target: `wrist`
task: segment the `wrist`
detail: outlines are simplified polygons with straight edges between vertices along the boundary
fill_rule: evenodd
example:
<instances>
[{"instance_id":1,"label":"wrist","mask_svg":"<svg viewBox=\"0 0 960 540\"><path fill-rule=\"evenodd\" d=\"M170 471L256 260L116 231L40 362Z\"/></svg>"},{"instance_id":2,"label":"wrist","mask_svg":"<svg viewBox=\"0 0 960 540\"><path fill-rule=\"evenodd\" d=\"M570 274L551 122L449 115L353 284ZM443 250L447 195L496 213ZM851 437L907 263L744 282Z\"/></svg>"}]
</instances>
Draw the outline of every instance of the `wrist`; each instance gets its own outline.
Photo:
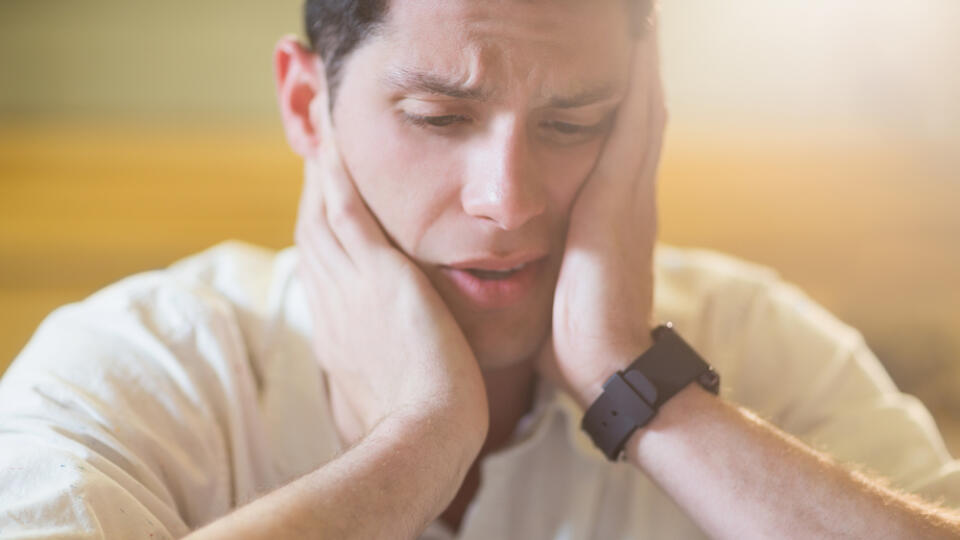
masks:
<instances>
[{"instance_id":1,"label":"wrist","mask_svg":"<svg viewBox=\"0 0 960 540\"><path fill-rule=\"evenodd\" d=\"M723 400L697 384L689 384L661 407L650 423L634 432L624 446L624 458L645 471L650 464L649 454L663 448L673 448L677 451L672 442L687 436L698 438L706 437L718 422L719 415L724 415L730 406Z\"/></svg>"},{"instance_id":2,"label":"wrist","mask_svg":"<svg viewBox=\"0 0 960 540\"><path fill-rule=\"evenodd\" d=\"M610 460L621 459L624 448L635 431L646 426L657 417L659 411L694 383L714 394L719 392L719 376L674 329L671 323L656 327L652 334L654 345L633 361L626 369L617 371L604 382L603 391L586 409L581 425Z\"/></svg>"},{"instance_id":3,"label":"wrist","mask_svg":"<svg viewBox=\"0 0 960 540\"><path fill-rule=\"evenodd\" d=\"M398 410L380 420L371 431L368 437L376 437L392 444L398 441L415 442L419 453L426 447L433 449L451 460L470 463L477 457L486 437L489 423L486 415L472 415L456 414L452 408L436 408L426 409L420 408L415 410Z\"/></svg>"},{"instance_id":4,"label":"wrist","mask_svg":"<svg viewBox=\"0 0 960 540\"><path fill-rule=\"evenodd\" d=\"M619 345L607 347L605 351L597 354L593 359L584 359L584 362L602 362L604 366L597 370L597 376L588 383L574 390L575 396L584 410L597 399L603 392L603 385L614 373L626 369L634 360L645 352L653 345L652 335L647 331L628 340L621 341Z\"/></svg>"}]
</instances>

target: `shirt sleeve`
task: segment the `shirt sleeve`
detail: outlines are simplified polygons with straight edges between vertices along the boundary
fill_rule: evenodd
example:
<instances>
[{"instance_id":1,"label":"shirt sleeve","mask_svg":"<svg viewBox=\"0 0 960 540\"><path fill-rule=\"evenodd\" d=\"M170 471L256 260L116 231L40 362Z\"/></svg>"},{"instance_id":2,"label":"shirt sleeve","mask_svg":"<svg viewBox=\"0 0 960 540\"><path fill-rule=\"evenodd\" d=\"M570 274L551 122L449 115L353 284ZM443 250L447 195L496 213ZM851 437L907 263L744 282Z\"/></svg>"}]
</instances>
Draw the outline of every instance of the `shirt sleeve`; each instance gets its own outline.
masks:
<instances>
[{"instance_id":1,"label":"shirt sleeve","mask_svg":"<svg viewBox=\"0 0 960 540\"><path fill-rule=\"evenodd\" d=\"M175 538L225 513L237 503L234 471L248 461L249 447L243 440L256 393L240 335L228 306L211 295L176 284L158 274L130 279L80 303L59 309L44 322L0 383L0 538Z\"/></svg>"},{"instance_id":2,"label":"shirt sleeve","mask_svg":"<svg viewBox=\"0 0 960 540\"><path fill-rule=\"evenodd\" d=\"M859 332L840 322L795 287L775 280L762 287L746 312L745 339L737 344L732 370L733 380L732 399L754 410L781 428L848 465L887 478L894 487L911 492L953 508L960 508L960 464L951 457L930 413L918 399L899 391Z\"/></svg>"}]
</instances>

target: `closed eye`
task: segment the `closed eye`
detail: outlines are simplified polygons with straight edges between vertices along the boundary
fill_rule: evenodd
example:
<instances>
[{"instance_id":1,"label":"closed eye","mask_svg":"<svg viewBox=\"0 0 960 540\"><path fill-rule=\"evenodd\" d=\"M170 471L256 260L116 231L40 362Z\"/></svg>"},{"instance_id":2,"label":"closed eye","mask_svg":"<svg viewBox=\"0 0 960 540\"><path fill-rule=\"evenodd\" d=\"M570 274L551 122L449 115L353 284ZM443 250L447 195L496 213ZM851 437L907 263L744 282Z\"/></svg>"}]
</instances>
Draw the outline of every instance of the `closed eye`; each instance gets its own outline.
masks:
<instances>
[{"instance_id":1,"label":"closed eye","mask_svg":"<svg viewBox=\"0 0 960 540\"><path fill-rule=\"evenodd\" d=\"M425 127L447 127L462 122L470 121L468 117L461 115L424 116L404 112L403 115L406 121L418 126Z\"/></svg>"},{"instance_id":2,"label":"closed eye","mask_svg":"<svg viewBox=\"0 0 960 540\"><path fill-rule=\"evenodd\" d=\"M587 125L556 121L549 122L545 122L543 126L563 135L575 135L590 134L602 131L605 122Z\"/></svg>"}]
</instances>

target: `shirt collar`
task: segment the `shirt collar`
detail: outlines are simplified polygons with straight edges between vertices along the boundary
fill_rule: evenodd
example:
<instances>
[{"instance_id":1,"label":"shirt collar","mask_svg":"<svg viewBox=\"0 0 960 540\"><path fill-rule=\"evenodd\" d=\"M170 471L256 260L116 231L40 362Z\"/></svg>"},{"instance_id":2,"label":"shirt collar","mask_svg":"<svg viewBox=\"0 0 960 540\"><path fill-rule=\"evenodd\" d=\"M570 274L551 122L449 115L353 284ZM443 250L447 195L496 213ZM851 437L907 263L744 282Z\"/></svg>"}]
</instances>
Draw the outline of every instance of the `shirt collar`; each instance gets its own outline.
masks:
<instances>
[{"instance_id":1,"label":"shirt collar","mask_svg":"<svg viewBox=\"0 0 960 540\"><path fill-rule=\"evenodd\" d=\"M605 457L594 445L587 434L580 429L580 423L584 412L573 398L556 386L552 381L538 376L536 382L534 407L519 420L509 443L503 448L489 455L487 459L498 460L513 457L533 451L541 444L554 423L560 421L570 447L580 456L592 461L606 461Z\"/></svg>"}]
</instances>

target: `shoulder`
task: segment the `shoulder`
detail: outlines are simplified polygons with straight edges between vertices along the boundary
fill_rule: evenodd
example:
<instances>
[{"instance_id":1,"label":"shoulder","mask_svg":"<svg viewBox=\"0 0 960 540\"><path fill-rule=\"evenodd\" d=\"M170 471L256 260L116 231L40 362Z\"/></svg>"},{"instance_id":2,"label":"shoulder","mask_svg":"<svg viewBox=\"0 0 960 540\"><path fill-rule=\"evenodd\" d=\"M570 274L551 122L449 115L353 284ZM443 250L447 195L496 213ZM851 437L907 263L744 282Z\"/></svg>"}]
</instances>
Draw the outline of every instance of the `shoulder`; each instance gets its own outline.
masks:
<instances>
[{"instance_id":1,"label":"shoulder","mask_svg":"<svg viewBox=\"0 0 960 540\"><path fill-rule=\"evenodd\" d=\"M709 250L660 246L657 252L656 275L656 312L661 319L674 319L681 333L712 363L719 368L730 397L765 414L772 414L786 406L794 390L800 392L811 389L824 374L834 373L852 358L870 356L861 354L866 348L862 334L826 310L795 285L783 280L776 271L768 267ZM874 359L867 359L860 368L867 386L888 391L895 390L888 376Z\"/></svg>"},{"instance_id":2,"label":"shoulder","mask_svg":"<svg viewBox=\"0 0 960 540\"><path fill-rule=\"evenodd\" d=\"M234 242L220 245L176 263L169 268L130 276L95 293L82 301L61 307L47 317L8 371L3 381L8 388L15 380L45 377L55 373L57 379L74 381L86 387L102 387L106 370L113 377L135 377L143 382L155 380L160 373L179 385L206 386L240 382L235 375L242 374L250 376L249 353L250 338L245 325L255 326L251 321L266 308L266 297L278 263L276 254L249 245ZM188 392L195 396L207 392Z\"/></svg>"},{"instance_id":3,"label":"shoulder","mask_svg":"<svg viewBox=\"0 0 960 540\"><path fill-rule=\"evenodd\" d=\"M658 315L677 318L687 329L688 334L697 334L696 339L718 338L722 335L737 335L756 326L767 332L783 332L784 328L777 328L776 321L786 318L793 322L825 326L824 330L833 334L847 333L851 330L817 305L795 286L784 281L775 269L726 254L703 249L684 248L662 245L657 247L655 269L656 285L655 296ZM791 326L786 332L793 335L797 329Z\"/></svg>"},{"instance_id":4,"label":"shoulder","mask_svg":"<svg viewBox=\"0 0 960 540\"><path fill-rule=\"evenodd\" d=\"M675 317L681 334L721 373L721 393L733 402L743 405L781 428L825 450L841 461L864 464L913 490L929 483L930 492L956 500L956 476L942 467L951 460L932 419L919 400L900 392L859 331L839 320L793 284L787 282L769 268L715 252L664 247L658 251L657 273L658 314L665 318Z\"/></svg>"},{"instance_id":5,"label":"shoulder","mask_svg":"<svg viewBox=\"0 0 960 540\"><path fill-rule=\"evenodd\" d=\"M768 293L773 285L780 281L778 273L771 268L711 250L692 248L683 248L661 244L657 246L655 255L656 307L670 315L684 319L698 319L702 324L704 312L719 309L725 310L729 314L737 310L744 310L759 297Z\"/></svg>"},{"instance_id":6,"label":"shoulder","mask_svg":"<svg viewBox=\"0 0 960 540\"><path fill-rule=\"evenodd\" d=\"M294 261L292 249L277 251L239 241L227 241L174 263L166 272L173 281L211 290L235 304L254 309L262 307L272 287L277 282L288 278L292 270Z\"/></svg>"},{"instance_id":7,"label":"shoulder","mask_svg":"<svg viewBox=\"0 0 960 540\"><path fill-rule=\"evenodd\" d=\"M674 316L683 321L692 333L734 335L750 331L791 338L803 332L810 332L828 337L832 341L840 340L850 346L858 346L862 338L858 332L838 319L814 301L797 286L782 279L778 272L770 267L744 260L731 255L703 249L682 248L663 245L658 246L656 264L656 310L666 316Z\"/></svg>"},{"instance_id":8,"label":"shoulder","mask_svg":"<svg viewBox=\"0 0 960 540\"><path fill-rule=\"evenodd\" d=\"M82 301L62 307L47 317L0 382L0 418L7 427L0 466L16 462L22 473L7 478L25 490L31 478L75 496L96 491L99 497L87 496L80 516L94 515L112 526L124 521L113 509L112 501L129 500L129 509L141 504L170 531L183 531L183 522L195 526L227 511L244 489L271 480L264 458L266 439L258 408L258 377L241 321L244 309L254 309L261 294L252 282L274 265L272 254L244 246L221 245L165 269L135 275L113 284ZM30 503L38 508L57 503L39 496ZM56 458L62 468L50 471L43 467ZM80 482L67 474L85 474ZM252 283L233 286L245 278Z\"/></svg>"}]
</instances>

